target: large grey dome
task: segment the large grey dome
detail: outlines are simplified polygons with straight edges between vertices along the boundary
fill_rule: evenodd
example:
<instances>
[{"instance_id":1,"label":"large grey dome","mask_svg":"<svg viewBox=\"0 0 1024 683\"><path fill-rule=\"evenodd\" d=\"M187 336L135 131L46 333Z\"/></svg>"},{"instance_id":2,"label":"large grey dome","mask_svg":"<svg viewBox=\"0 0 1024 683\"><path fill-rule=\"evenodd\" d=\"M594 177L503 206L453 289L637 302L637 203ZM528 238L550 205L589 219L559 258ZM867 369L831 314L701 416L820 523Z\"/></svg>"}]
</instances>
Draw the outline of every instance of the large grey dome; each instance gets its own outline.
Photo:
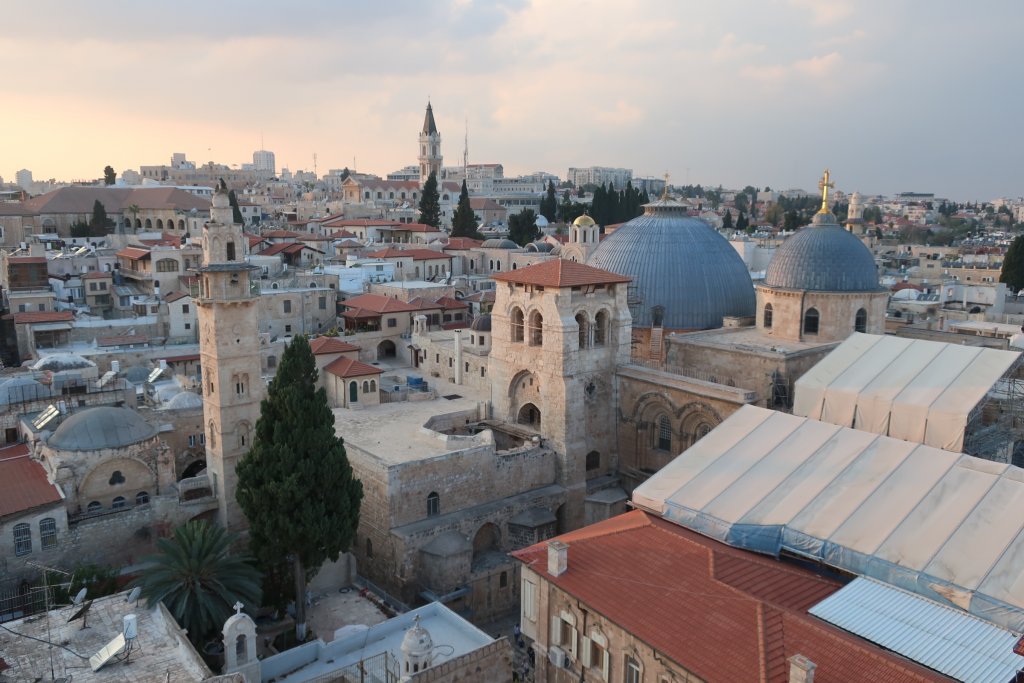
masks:
<instances>
[{"instance_id":1,"label":"large grey dome","mask_svg":"<svg viewBox=\"0 0 1024 683\"><path fill-rule=\"evenodd\" d=\"M785 289L840 292L875 291L880 289L878 272L871 252L859 239L839 225L833 214L815 214L812 224L801 229L784 241L774 254L767 268L764 282L766 286Z\"/></svg>"},{"instance_id":2,"label":"large grey dome","mask_svg":"<svg viewBox=\"0 0 1024 683\"><path fill-rule=\"evenodd\" d=\"M753 316L755 309L755 295L752 282L744 262L728 241L702 220L688 217L686 206L669 198L646 204L644 214L625 223L600 242L588 261L590 265L633 278L629 291L629 304L634 327L653 327L656 307L663 309L662 326L668 329L695 330L721 327L724 316Z\"/></svg>"},{"instance_id":3,"label":"large grey dome","mask_svg":"<svg viewBox=\"0 0 1024 683\"><path fill-rule=\"evenodd\" d=\"M63 421L47 441L47 445L56 449L72 451L85 451L124 447L152 438L158 431L133 410L119 407L104 406L87 409L75 414Z\"/></svg>"},{"instance_id":4,"label":"large grey dome","mask_svg":"<svg viewBox=\"0 0 1024 683\"><path fill-rule=\"evenodd\" d=\"M515 249L519 248L518 244L508 239L494 238L485 240L481 245L481 248Z\"/></svg>"},{"instance_id":5,"label":"large grey dome","mask_svg":"<svg viewBox=\"0 0 1024 683\"><path fill-rule=\"evenodd\" d=\"M58 353L42 357L31 367L36 370L47 370L55 372L66 370L92 368L96 366L95 363L76 354L68 353Z\"/></svg>"}]
</instances>

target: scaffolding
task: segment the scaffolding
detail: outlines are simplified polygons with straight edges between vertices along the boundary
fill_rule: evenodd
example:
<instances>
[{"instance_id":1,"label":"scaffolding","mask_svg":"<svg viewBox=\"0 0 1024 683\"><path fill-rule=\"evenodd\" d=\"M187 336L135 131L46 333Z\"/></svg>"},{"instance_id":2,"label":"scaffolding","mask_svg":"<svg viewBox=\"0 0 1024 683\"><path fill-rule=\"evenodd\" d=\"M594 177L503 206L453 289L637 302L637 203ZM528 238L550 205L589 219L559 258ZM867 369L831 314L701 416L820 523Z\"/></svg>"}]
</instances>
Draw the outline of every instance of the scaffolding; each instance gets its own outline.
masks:
<instances>
[{"instance_id":1,"label":"scaffolding","mask_svg":"<svg viewBox=\"0 0 1024 683\"><path fill-rule=\"evenodd\" d=\"M1024 398L1024 366L1020 357L990 389L985 396L972 410L968 417L963 452L989 460L1024 467Z\"/></svg>"}]
</instances>

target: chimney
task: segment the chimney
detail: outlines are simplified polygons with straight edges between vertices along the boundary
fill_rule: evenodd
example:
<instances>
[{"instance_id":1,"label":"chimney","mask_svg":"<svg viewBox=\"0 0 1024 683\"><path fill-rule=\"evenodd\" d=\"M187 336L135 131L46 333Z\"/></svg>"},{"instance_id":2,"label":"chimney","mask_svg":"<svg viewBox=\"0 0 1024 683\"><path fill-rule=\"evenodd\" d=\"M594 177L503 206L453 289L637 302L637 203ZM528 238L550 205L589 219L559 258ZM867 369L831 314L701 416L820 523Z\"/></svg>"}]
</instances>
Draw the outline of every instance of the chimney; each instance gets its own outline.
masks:
<instances>
[{"instance_id":1,"label":"chimney","mask_svg":"<svg viewBox=\"0 0 1024 683\"><path fill-rule=\"evenodd\" d=\"M789 683L813 683L816 666L810 659L800 653L788 658L790 664L789 675Z\"/></svg>"},{"instance_id":2,"label":"chimney","mask_svg":"<svg viewBox=\"0 0 1024 683\"><path fill-rule=\"evenodd\" d=\"M569 546L565 543L556 540L548 541L548 565L547 570L549 574L556 577L561 575L567 571L568 550Z\"/></svg>"}]
</instances>

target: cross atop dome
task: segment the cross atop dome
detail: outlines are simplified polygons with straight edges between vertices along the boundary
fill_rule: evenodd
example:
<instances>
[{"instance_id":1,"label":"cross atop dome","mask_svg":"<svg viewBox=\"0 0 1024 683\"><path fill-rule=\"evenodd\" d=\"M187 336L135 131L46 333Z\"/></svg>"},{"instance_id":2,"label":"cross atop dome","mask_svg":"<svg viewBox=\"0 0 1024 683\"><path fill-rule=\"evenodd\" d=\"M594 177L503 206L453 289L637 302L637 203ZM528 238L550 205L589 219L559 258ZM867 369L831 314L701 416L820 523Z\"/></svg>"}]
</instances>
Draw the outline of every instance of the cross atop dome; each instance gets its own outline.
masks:
<instances>
[{"instance_id":1,"label":"cross atop dome","mask_svg":"<svg viewBox=\"0 0 1024 683\"><path fill-rule=\"evenodd\" d=\"M834 182L830 182L830 173L829 169L825 169L822 180L820 180L818 185L820 190L822 190L822 205L818 212L820 214L826 214L830 213L828 205L828 190L835 187Z\"/></svg>"}]
</instances>

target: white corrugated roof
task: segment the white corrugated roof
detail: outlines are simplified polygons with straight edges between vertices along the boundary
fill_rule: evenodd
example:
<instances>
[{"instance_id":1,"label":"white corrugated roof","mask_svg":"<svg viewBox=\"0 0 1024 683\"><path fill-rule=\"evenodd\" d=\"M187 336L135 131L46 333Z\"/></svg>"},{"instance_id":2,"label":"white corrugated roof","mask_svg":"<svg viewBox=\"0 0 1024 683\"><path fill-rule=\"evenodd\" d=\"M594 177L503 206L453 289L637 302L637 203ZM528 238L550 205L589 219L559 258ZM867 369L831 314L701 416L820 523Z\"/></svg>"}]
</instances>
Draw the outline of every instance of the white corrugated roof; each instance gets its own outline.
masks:
<instances>
[{"instance_id":1,"label":"white corrugated roof","mask_svg":"<svg viewBox=\"0 0 1024 683\"><path fill-rule=\"evenodd\" d=\"M961 451L970 413L1021 355L1016 352L956 345L925 340L854 333L795 383L794 414L857 429L925 444L952 451Z\"/></svg>"},{"instance_id":2,"label":"white corrugated roof","mask_svg":"<svg viewBox=\"0 0 1024 683\"><path fill-rule=\"evenodd\" d=\"M1008 683L1024 666L1024 658L1012 652L1020 636L1010 631L956 609L871 579L858 578L810 609L811 614L845 630L955 679L975 683Z\"/></svg>"},{"instance_id":3,"label":"white corrugated roof","mask_svg":"<svg viewBox=\"0 0 1024 683\"><path fill-rule=\"evenodd\" d=\"M633 503L668 519L735 546L778 556L783 550L808 556L852 573L871 576L937 600L955 605L1014 630L1024 630L1024 516L1015 513L1024 508L1024 469L922 445L746 405L634 491Z\"/></svg>"}]
</instances>

